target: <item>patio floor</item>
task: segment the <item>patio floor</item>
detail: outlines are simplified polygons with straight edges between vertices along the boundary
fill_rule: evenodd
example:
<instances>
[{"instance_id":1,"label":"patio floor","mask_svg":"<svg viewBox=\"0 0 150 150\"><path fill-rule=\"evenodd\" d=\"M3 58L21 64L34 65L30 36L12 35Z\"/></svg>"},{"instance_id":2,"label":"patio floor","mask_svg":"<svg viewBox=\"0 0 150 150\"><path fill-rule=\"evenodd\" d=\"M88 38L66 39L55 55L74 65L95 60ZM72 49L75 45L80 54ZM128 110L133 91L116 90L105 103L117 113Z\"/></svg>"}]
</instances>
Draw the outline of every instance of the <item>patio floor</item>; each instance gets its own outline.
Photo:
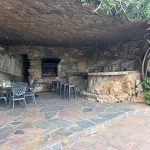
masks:
<instances>
[{"instance_id":1,"label":"patio floor","mask_svg":"<svg viewBox=\"0 0 150 150\"><path fill-rule=\"evenodd\" d=\"M73 143L80 138L90 135L99 131L100 130L112 125L112 124L121 120L131 115L139 113L145 113L150 111L150 107L144 104L130 103L113 103L115 104L90 102L84 99L80 98L78 100L72 99L68 102L68 100L59 97L51 93L41 93L37 98L37 105L30 103L27 104L27 109L25 110L18 105L14 109L6 109L1 104L0 109L0 150L60 150L61 148Z\"/></svg>"}]
</instances>

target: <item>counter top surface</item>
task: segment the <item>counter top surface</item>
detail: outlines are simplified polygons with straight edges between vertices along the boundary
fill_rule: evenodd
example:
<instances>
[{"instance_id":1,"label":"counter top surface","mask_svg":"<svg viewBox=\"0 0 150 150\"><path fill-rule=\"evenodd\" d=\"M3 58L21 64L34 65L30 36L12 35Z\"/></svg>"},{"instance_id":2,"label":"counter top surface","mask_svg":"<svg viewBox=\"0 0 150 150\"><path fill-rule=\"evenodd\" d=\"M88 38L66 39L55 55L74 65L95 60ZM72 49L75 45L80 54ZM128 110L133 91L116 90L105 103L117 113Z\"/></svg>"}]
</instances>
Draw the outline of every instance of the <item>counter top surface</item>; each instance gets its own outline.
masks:
<instances>
[{"instance_id":1,"label":"counter top surface","mask_svg":"<svg viewBox=\"0 0 150 150\"><path fill-rule=\"evenodd\" d=\"M115 72L102 72L92 73L88 73L88 76L112 76L125 75L133 73L138 73L138 71L119 71Z\"/></svg>"},{"instance_id":2,"label":"counter top surface","mask_svg":"<svg viewBox=\"0 0 150 150\"><path fill-rule=\"evenodd\" d=\"M68 72L67 75L72 76L81 76L88 75L88 73L86 72Z\"/></svg>"}]
</instances>

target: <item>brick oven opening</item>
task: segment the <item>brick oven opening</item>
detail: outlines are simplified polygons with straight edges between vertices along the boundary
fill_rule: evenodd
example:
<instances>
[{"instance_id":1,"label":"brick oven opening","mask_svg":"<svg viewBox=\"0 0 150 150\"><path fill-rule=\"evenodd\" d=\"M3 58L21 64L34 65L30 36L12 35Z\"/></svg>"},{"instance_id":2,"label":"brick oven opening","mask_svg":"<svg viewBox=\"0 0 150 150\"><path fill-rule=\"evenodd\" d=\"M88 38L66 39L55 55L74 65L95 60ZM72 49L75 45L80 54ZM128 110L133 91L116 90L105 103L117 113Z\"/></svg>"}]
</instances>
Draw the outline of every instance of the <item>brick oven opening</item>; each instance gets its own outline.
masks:
<instances>
[{"instance_id":1,"label":"brick oven opening","mask_svg":"<svg viewBox=\"0 0 150 150\"><path fill-rule=\"evenodd\" d=\"M60 59L56 58L45 58L41 59L41 71L42 77L57 77L58 75L58 65L60 61Z\"/></svg>"}]
</instances>

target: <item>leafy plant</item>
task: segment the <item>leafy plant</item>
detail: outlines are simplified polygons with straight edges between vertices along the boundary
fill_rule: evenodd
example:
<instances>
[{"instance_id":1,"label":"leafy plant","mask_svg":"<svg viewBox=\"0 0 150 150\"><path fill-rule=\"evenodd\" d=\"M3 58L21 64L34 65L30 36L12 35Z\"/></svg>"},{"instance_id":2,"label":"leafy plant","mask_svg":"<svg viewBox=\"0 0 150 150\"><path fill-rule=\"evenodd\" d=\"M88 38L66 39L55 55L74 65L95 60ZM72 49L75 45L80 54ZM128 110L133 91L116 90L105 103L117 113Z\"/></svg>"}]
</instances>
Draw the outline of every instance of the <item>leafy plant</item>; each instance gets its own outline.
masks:
<instances>
[{"instance_id":1,"label":"leafy plant","mask_svg":"<svg viewBox=\"0 0 150 150\"><path fill-rule=\"evenodd\" d=\"M146 77L146 79L145 77L142 83L144 91L144 94L146 101L147 104L150 104L150 77Z\"/></svg>"},{"instance_id":2,"label":"leafy plant","mask_svg":"<svg viewBox=\"0 0 150 150\"><path fill-rule=\"evenodd\" d=\"M83 4L84 3L94 3L97 7L94 11L96 14L98 10L98 9L102 9L106 14L111 14L120 16L121 18L125 18L129 20L149 20L150 18L150 0L78 0L79 2Z\"/></svg>"}]
</instances>

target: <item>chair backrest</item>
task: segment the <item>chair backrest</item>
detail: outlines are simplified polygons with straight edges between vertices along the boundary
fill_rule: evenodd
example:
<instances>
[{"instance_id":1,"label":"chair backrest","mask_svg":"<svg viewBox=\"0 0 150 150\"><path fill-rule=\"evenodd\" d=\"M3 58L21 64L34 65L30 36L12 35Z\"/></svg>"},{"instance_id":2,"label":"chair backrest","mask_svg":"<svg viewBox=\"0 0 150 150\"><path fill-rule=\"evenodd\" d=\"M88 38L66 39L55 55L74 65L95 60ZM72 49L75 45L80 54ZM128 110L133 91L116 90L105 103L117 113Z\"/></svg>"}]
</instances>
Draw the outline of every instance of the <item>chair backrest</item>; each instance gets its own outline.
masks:
<instances>
[{"instance_id":1,"label":"chair backrest","mask_svg":"<svg viewBox=\"0 0 150 150\"><path fill-rule=\"evenodd\" d=\"M33 89L34 89L36 85L38 80L36 79L34 79L31 85Z\"/></svg>"},{"instance_id":2,"label":"chair backrest","mask_svg":"<svg viewBox=\"0 0 150 150\"><path fill-rule=\"evenodd\" d=\"M0 86L0 97L3 97L3 88L4 87Z\"/></svg>"},{"instance_id":3,"label":"chair backrest","mask_svg":"<svg viewBox=\"0 0 150 150\"><path fill-rule=\"evenodd\" d=\"M14 96L20 96L25 94L27 85L25 84L27 83L21 82L16 82L12 83L12 92Z\"/></svg>"},{"instance_id":4,"label":"chair backrest","mask_svg":"<svg viewBox=\"0 0 150 150\"><path fill-rule=\"evenodd\" d=\"M0 98L3 97L3 90L0 89Z\"/></svg>"}]
</instances>

